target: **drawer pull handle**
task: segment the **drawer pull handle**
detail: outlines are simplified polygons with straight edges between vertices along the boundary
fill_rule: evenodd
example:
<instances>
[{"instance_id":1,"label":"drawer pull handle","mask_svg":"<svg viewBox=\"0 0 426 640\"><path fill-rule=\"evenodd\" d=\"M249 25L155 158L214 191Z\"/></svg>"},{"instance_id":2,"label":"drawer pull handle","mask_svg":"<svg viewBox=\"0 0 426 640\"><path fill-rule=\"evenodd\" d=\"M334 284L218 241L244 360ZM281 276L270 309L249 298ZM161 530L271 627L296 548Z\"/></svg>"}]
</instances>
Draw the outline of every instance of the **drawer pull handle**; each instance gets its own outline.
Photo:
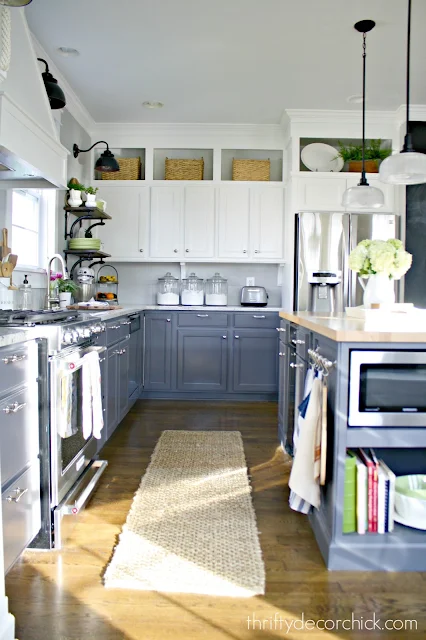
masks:
<instances>
[{"instance_id":1,"label":"drawer pull handle","mask_svg":"<svg viewBox=\"0 0 426 640\"><path fill-rule=\"evenodd\" d=\"M111 329L120 329L121 327L121 325L114 325L107 328Z\"/></svg>"},{"instance_id":2,"label":"drawer pull handle","mask_svg":"<svg viewBox=\"0 0 426 640\"><path fill-rule=\"evenodd\" d=\"M26 355L17 355L15 354L11 356L3 358L2 360L6 365L12 363L24 360L26 359Z\"/></svg>"},{"instance_id":3,"label":"drawer pull handle","mask_svg":"<svg viewBox=\"0 0 426 640\"><path fill-rule=\"evenodd\" d=\"M100 358L99 361L101 363L105 361L106 359L106 357L102 358Z\"/></svg>"},{"instance_id":4,"label":"drawer pull handle","mask_svg":"<svg viewBox=\"0 0 426 640\"><path fill-rule=\"evenodd\" d=\"M305 341L300 339L291 339L291 342L296 345L304 345L305 343Z\"/></svg>"},{"instance_id":5,"label":"drawer pull handle","mask_svg":"<svg viewBox=\"0 0 426 640\"><path fill-rule=\"evenodd\" d=\"M264 315L253 315L253 318L258 319L264 319L267 317Z\"/></svg>"},{"instance_id":6,"label":"drawer pull handle","mask_svg":"<svg viewBox=\"0 0 426 640\"><path fill-rule=\"evenodd\" d=\"M27 403L25 402L20 404L16 401L15 403L11 405L7 405L3 410L6 414L15 413L19 412L21 410L25 407Z\"/></svg>"},{"instance_id":7,"label":"drawer pull handle","mask_svg":"<svg viewBox=\"0 0 426 640\"><path fill-rule=\"evenodd\" d=\"M17 488L13 490L16 494L14 497L9 495L6 497L6 501L10 503L11 502L13 502L18 503L21 497L28 492L28 488L24 489Z\"/></svg>"},{"instance_id":8,"label":"drawer pull handle","mask_svg":"<svg viewBox=\"0 0 426 640\"><path fill-rule=\"evenodd\" d=\"M121 349L119 353L121 355L125 354L126 353L126 349Z\"/></svg>"},{"instance_id":9,"label":"drawer pull handle","mask_svg":"<svg viewBox=\"0 0 426 640\"><path fill-rule=\"evenodd\" d=\"M130 321L124 321L120 324L123 325L129 325L133 323Z\"/></svg>"},{"instance_id":10,"label":"drawer pull handle","mask_svg":"<svg viewBox=\"0 0 426 640\"><path fill-rule=\"evenodd\" d=\"M202 318L210 317L209 316L209 314L197 314L197 317Z\"/></svg>"},{"instance_id":11,"label":"drawer pull handle","mask_svg":"<svg viewBox=\"0 0 426 640\"><path fill-rule=\"evenodd\" d=\"M284 328L276 328L277 332L284 332L287 330Z\"/></svg>"},{"instance_id":12,"label":"drawer pull handle","mask_svg":"<svg viewBox=\"0 0 426 640\"><path fill-rule=\"evenodd\" d=\"M285 353L281 352L279 352L279 357L285 357Z\"/></svg>"},{"instance_id":13,"label":"drawer pull handle","mask_svg":"<svg viewBox=\"0 0 426 640\"><path fill-rule=\"evenodd\" d=\"M120 351L118 350L114 350L113 353L113 355L120 355Z\"/></svg>"},{"instance_id":14,"label":"drawer pull handle","mask_svg":"<svg viewBox=\"0 0 426 640\"><path fill-rule=\"evenodd\" d=\"M290 367L293 368L303 368L303 366L305 365L301 364L290 363Z\"/></svg>"}]
</instances>

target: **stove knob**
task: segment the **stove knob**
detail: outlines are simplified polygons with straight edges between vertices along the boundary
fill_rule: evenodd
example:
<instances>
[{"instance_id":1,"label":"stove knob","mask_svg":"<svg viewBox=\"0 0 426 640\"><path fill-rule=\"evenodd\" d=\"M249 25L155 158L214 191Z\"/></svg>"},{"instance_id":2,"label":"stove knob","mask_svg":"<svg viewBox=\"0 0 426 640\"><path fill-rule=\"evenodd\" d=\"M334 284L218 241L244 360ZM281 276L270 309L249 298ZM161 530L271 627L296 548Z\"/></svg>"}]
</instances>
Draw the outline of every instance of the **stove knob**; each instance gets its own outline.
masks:
<instances>
[{"instance_id":1,"label":"stove knob","mask_svg":"<svg viewBox=\"0 0 426 640\"><path fill-rule=\"evenodd\" d=\"M90 327L85 327L83 330L83 337L88 338L90 338L92 334L92 331Z\"/></svg>"},{"instance_id":2,"label":"stove knob","mask_svg":"<svg viewBox=\"0 0 426 640\"><path fill-rule=\"evenodd\" d=\"M99 333L98 326L99 325L92 325L91 324L90 329L92 333L92 334L96 334Z\"/></svg>"},{"instance_id":3,"label":"stove knob","mask_svg":"<svg viewBox=\"0 0 426 640\"><path fill-rule=\"evenodd\" d=\"M85 337L84 336L84 331L82 327L77 327L75 330L79 338Z\"/></svg>"},{"instance_id":4,"label":"stove knob","mask_svg":"<svg viewBox=\"0 0 426 640\"><path fill-rule=\"evenodd\" d=\"M72 342L78 342L80 336L77 330L72 330Z\"/></svg>"},{"instance_id":5,"label":"stove knob","mask_svg":"<svg viewBox=\"0 0 426 640\"><path fill-rule=\"evenodd\" d=\"M72 344L73 340L73 336L71 331L65 331L63 335L62 342L65 344Z\"/></svg>"}]
</instances>

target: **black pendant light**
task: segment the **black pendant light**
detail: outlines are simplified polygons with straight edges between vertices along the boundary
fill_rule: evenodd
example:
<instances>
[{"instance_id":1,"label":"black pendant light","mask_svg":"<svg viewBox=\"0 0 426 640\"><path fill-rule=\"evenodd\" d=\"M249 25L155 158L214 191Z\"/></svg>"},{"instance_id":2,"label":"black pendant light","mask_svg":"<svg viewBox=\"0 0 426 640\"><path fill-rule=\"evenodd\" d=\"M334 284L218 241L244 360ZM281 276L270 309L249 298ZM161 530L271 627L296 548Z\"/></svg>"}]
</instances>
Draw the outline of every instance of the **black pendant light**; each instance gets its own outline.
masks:
<instances>
[{"instance_id":1,"label":"black pendant light","mask_svg":"<svg viewBox=\"0 0 426 640\"><path fill-rule=\"evenodd\" d=\"M12 7L22 7L30 4L32 0L0 0L0 5L2 5Z\"/></svg>"},{"instance_id":2,"label":"black pendant light","mask_svg":"<svg viewBox=\"0 0 426 640\"><path fill-rule=\"evenodd\" d=\"M363 89L362 112L362 170L360 182L357 186L349 188L343 193L342 206L349 209L375 209L384 206L384 194L380 189L370 186L366 178L365 169L365 116L366 72L366 34L372 30L375 26L375 22L371 20L363 20L356 23L354 27L358 32L363 34Z\"/></svg>"},{"instance_id":3,"label":"black pendant light","mask_svg":"<svg viewBox=\"0 0 426 640\"><path fill-rule=\"evenodd\" d=\"M120 170L119 164L112 153L109 149L108 143L104 141L98 141L89 148L85 150L80 150L77 144L73 144L73 152L74 158L78 157L79 153L84 153L89 151L98 144L102 143L106 144L107 148L101 155L96 162L95 167L95 171L106 172L116 172Z\"/></svg>"},{"instance_id":4,"label":"black pendant light","mask_svg":"<svg viewBox=\"0 0 426 640\"><path fill-rule=\"evenodd\" d=\"M410 83L410 59L411 37L411 0L408 0L407 41L406 94L406 132L403 147L400 153L391 155L382 162L379 171L379 177L381 181L387 183L404 185L426 183L426 156L425 154L414 151L411 135L409 129Z\"/></svg>"},{"instance_id":5,"label":"black pendant light","mask_svg":"<svg viewBox=\"0 0 426 640\"><path fill-rule=\"evenodd\" d=\"M42 58L36 58L45 64L46 68L42 75L47 95L49 99L51 109L61 109L66 105L66 101L64 93L58 84L56 79L52 75L49 71L48 63Z\"/></svg>"}]
</instances>

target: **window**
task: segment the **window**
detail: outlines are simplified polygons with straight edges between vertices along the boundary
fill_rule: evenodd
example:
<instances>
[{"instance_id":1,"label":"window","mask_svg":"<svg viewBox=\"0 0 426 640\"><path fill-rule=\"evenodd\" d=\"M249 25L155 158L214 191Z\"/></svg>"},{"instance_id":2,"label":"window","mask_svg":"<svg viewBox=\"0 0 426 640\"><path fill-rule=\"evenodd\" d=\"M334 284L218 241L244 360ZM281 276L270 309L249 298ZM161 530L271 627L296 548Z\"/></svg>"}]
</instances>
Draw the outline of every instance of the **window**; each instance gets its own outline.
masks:
<instances>
[{"instance_id":1,"label":"window","mask_svg":"<svg viewBox=\"0 0 426 640\"><path fill-rule=\"evenodd\" d=\"M53 253L55 228L54 220L55 216L56 194L55 190L13 190L12 194L11 219L11 237L8 244L19 258L19 265L30 267L45 268L48 254Z\"/></svg>"}]
</instances>

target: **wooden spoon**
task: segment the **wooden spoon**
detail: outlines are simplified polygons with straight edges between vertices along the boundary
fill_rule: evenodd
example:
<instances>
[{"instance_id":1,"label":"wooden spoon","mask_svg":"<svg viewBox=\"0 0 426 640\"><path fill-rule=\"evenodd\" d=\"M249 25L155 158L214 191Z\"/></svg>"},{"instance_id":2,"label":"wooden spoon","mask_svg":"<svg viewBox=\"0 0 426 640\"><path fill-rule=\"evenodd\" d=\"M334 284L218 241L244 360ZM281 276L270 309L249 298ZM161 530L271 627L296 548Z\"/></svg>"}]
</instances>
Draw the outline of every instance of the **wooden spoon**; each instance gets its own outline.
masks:
<instances>
[{"instance_id":1,"label":"wooden spoon","mask_svg":"<svg viewBox=\"0 0 426 640\"><path fill-rule=\"evenodd\" d=\"M8 232L7 228L3 228L2 231L2 237L3 241L2 244L3 254L3 258L7 256L7 255L11 253L11 249L8 245Z\"/></svg>"},{"instance_id":2,"label":"wooden spoon","mask_svg":"<svg viewBox=\"0 0 426 640\"><path fill-rule=\"evenodd\" d=\"M14 254L9 254L7 260L11 265L12 263L13 268L15 268L17 264L18 259L18 255Z\"/></svg>"}]
</instances>

